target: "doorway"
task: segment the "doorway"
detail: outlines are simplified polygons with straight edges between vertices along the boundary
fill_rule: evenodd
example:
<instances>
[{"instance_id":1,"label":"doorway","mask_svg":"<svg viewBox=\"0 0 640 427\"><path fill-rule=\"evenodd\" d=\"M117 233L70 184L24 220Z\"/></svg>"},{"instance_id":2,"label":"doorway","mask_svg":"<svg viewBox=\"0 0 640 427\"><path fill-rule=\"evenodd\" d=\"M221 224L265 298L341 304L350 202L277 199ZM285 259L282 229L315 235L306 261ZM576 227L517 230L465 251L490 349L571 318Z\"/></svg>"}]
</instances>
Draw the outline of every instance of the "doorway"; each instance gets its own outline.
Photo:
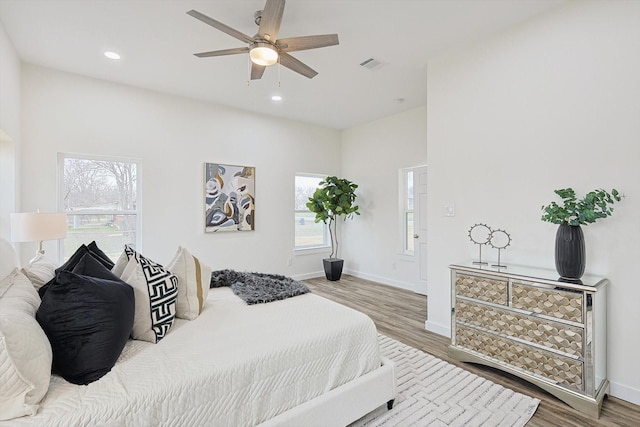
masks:
<instances>
[{"instance_id":1,"label":"doorway","mask_svg":"<svg viewBox=\"0 0 640 427\"><path fill-rule=\"evenodd\" d=\"M403 184L401 205L402 212L403 253L415 263L414 274L415 274L414 283L416 283L415 292L420 294L427 295L427 175L427 166L420 166L401 169Z\"/></svg>"}]
</instances>

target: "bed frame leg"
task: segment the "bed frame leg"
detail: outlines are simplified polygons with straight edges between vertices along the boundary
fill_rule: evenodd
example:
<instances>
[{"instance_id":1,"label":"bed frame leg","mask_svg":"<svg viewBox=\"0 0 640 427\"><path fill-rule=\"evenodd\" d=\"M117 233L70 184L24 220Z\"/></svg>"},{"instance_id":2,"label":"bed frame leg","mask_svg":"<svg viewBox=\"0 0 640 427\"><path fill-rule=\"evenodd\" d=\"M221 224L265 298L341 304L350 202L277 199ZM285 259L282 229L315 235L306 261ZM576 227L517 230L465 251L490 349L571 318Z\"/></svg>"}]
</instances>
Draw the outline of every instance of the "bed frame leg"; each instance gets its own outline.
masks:
<instances>
[{"instance_id":1,"label":"bed frame leg","mask_svg":"<svg viewBox=\"0 0 640 427\"><path fill-rule=\"evenodd\" d=\"M393 408L394 402L395 399L394 399L387 401L387 409L390 410Z\"/></svg>"}]
</instances>

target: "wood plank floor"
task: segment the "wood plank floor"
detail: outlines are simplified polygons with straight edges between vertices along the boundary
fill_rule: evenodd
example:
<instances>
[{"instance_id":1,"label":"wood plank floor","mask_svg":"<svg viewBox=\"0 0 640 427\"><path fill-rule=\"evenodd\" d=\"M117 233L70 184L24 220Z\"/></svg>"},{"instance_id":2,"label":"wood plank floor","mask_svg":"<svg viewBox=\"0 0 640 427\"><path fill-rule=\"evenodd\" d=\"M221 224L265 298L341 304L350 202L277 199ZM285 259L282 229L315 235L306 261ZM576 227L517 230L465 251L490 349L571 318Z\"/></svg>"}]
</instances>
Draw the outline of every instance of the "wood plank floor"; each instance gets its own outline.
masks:
<instances>
[{"instance_id":1,"label":"wood plank floor","mask_svg":"<svg viewBox=\"0 0 640 427\"><path fill-rule=\"evenodd\" d=\"M596 426L640 426L640 407L613 397L606 397L603 404L601 417L596 420L585 416L544 391L518 378L494 369L473 364L457 362L447 356L448 338L426 331L424 325L427 315L427 304L426 297L406 290L384 285L347 275L343 275L339 282L330 282L323 278L310 279L304 281L314 293L358 310L370 316L374 321L380 333L449 362L506 387L541 400L539 408L527 426L573 426L577 427Z\"/></svg>"}]
</instances>

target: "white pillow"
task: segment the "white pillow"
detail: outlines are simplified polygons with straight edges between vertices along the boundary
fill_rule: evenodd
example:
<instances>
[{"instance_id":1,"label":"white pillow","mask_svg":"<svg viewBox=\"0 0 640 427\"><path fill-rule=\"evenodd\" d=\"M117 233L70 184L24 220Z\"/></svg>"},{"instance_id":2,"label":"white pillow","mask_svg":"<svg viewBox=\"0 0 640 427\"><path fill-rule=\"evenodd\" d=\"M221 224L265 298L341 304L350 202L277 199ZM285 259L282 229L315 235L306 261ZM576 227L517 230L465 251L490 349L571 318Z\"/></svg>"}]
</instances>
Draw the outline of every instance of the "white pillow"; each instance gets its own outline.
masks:
<instances>
[{"instance_id":1,"label":"white pillow","mask_svg":"<svg viewBox=\"0 0 640 427\"><path fill-rule=\"evenodd\" d=\"M185 248L179 246L176 254L173 260L167 265L167 269L177 276L178 280L178 292L176 310L176 317L191 320L195 319L201 313L207 298L211 279L211 268L203 264Z\"/></svg>"},{"instance_id":2,"label":"white pillow","mask_svg":"<svg viewBox=\"0 0 640 427\"><path fill-rule=\"evenodd\" d=\"M111 270L112 273L119 277L121 277L125 268L127 265L129 261L129 257L127 254L126 248L125 251L123 251ZM124 247L127 248L127 246Z\"/></svg>"},{"instance_id":3,"label":"white pillow","mask_svg":"<svg viewBox=\"0 0 640 427\"><path fill-rule=\"evenodd\" d=\"M4 278L10 274L13 270L19 266L18 257L13 247L9 242L4 239L0 238L0 280Z\"/></svg>"},{"instance_id":4,"label":"white pillow","mask_svg":"<svg viewBox=\"0 0 640 427\"><path fill-rule=\"evenodd\" d=\"M23 272L33 284L36 289L38 289L55 277L55 270L59 267L53 259L47 257L40 253L38 253L35 258L31 260L27 266L23 268Z\"/></svg>"},{"instance_id":5,"label":"white pillow","mask_svg":"<svg viewBox=\"0 0 640 427\"><path fill-rule=\"evenodd\" d=\"M28 314L14 310L0 311L0 420L8 420L27 415L35 415L38 409L38 404L47 392L51 376L52 352L48 339L35 318Z\"/></svg>"},{"instance_id":6,"label":"white pillow","mask_svg":"<svg viewBox=\"0 0 640 427\"><path fill-rule=\"evenodd\" d=\"M52 351L49 341L34 316L40 304L40 297L28 278L15 267L9 274L0 281L0 420L6 420L36 413L40 401L46 393L49 385L52 362Z\"/></svg>"},{"instance_id":7,"label":"white pillow","mask_svg":"<svg viewBox=\"0 0 640 427\"><path fill-rule=\"evenodd\" d=\"M23 312L33 317L40 305L41 300L37 292L32 284L27 277L16 268L10 274L0 281L0 313L4 313L9 310L13 310Z\"/></svg>"},{"instance_id":8,"label":"white pillow","mask_svg":"<svg viewBox=\"0 0 640 427\"><path fill-rule=\"evenodd\" d=\"M129 260L122 272L120 278L134 288L135 310L132 338L157 343L169 332L175 318L176 302L178 291L178 280L176 276L168 271L162 266L143 256L129 247L125 247L125 255Z\"/></svg>"}]
</instances>

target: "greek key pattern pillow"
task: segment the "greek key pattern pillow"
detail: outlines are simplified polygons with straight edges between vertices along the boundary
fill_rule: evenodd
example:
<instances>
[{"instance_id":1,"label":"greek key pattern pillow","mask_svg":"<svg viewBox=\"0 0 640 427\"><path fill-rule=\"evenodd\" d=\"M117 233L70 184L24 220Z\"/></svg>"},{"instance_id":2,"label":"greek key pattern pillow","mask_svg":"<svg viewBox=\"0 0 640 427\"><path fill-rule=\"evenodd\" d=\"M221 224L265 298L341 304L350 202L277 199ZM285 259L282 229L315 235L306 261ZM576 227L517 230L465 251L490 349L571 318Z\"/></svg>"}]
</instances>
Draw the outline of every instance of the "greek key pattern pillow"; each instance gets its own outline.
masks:
<instances>
[{"instance_id":1,"label":"greek key pattern pillow","mask_svg":"<svg viewBox=\"0 0 640 427\"><path fill-rule=\"evenodd\" d=\"M120 277L134 289L135 299L135 316L132 334L132 338L157 343L169 332L175 318L178 289L178 278L161 265L149 259L127 246L124 253L128 261Z\"/></svg>"}]
</instances>

